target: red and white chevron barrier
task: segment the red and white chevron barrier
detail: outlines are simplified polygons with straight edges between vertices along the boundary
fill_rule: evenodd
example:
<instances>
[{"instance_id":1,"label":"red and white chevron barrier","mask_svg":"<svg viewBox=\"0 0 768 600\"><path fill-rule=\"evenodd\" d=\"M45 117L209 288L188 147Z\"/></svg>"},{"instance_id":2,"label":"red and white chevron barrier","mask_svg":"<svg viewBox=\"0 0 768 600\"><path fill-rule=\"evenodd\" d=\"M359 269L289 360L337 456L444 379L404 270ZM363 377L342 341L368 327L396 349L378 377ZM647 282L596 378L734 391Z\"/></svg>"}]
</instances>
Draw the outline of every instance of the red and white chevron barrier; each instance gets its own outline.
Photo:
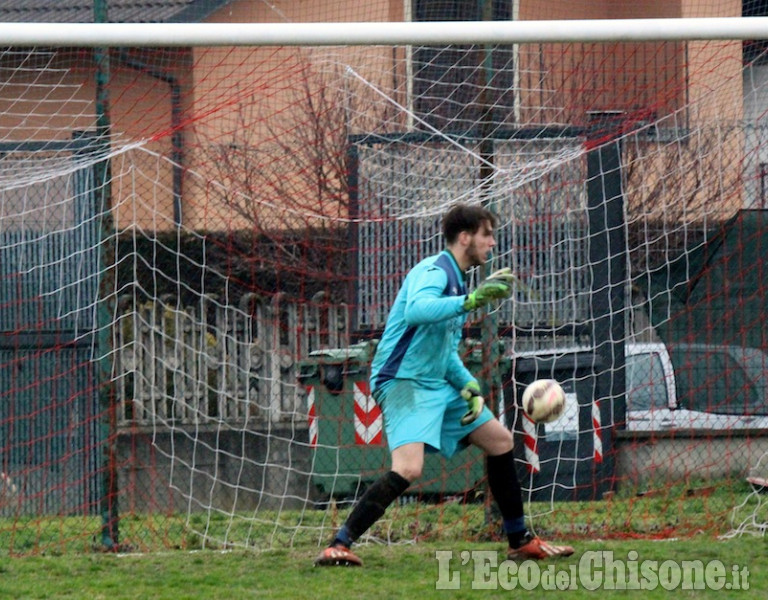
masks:
<instances>
[{"instance_id":1,"label":"red and white chevron barrier","mask_svg":"<svg viewBox=\"0 0 768 600\"><path fill-rule=\"evenodd\" d=\"M599 403L597 399L594 399L592 403L592 416L593 438L593 459L595 463L601 463L603 459L603 450L601 436L601 420Z\"/></svg>"},{"instance_id":2,"label":"red and white chevron barrier","mask_svg":"<svg viewBox=\"0 0 768 600\"><path fill-rule=\"evenodd\" d=\"M358 445L381 445L383 442L383 416L380 408L373 399L370 394L370 389L367 381L359 381L354 383L354 413L355 443Z\"/></svg>"},{"instance_id":3,"label":"red and white chevron barrier","mask_svg":"<svg viewBox=\"0 0 768 600\"><path fill-rule=\"evenodd\" d=\"M318 440L318 427L315 404L315 392L313 386L307 386L308 425L309 431L309 444L313 447L317 446Z\"/></svg>"},{"instance_id":4,"label":"red and white chevron barrier","mask_svg":"<svg viewBox=\"0 0 768 600\"><path fill-rule=\"evenodd\" d=\"M525 458L530 472L538 473L540 470L540 464L537 445L537 439L536 424L528 415L523 412L523 418L522 422L524 438L524 444Z\"/></svg>"}]
</instances>

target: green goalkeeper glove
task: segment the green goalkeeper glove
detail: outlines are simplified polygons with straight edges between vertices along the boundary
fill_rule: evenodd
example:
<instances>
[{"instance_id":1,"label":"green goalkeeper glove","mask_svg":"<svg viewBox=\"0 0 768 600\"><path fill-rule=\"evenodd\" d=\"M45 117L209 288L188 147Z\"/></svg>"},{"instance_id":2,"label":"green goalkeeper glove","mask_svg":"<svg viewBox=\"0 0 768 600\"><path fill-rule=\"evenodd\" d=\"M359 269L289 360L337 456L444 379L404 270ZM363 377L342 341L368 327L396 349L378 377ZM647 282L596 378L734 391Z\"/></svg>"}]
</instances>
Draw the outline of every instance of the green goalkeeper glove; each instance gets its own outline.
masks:
<instances>
[{"instance_id":1,"label":"green goalkeeper glove","mask_svg":"<svg viewBox=\"0 0 768 600\"><path fill-rule=\"evenodd\" d=\"M468 311L474 310L483 306L494 300L501 299L507 299L512 295L513 289L513 283L517 280L510 268L503 268L493 273L487 278L481 282L477 288L467 296L462 307Z\"/></svg>"},{"instance_id":2,"label":"green goalkeeper glove","mask_svg":"<svg viewBox=\"0 0 768 600\"><path fill-rule=\"evenodd\" d=\"M482 411L484 406L484 399L481 394L481 390L479 384L475 381L469 381L460 392L463 399L467 401L468 411L462 417L460 421L462 425L467 425L476 420Z\"/></svg>"}]
</instances>

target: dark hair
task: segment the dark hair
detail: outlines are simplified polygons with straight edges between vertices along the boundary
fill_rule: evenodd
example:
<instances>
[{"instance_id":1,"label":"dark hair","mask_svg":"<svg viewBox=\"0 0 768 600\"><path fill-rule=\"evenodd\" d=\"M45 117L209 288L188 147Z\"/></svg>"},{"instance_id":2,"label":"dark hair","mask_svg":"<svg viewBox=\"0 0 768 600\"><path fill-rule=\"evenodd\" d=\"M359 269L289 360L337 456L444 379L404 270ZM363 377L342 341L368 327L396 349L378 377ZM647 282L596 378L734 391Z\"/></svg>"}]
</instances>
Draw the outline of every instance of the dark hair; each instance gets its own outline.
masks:
<instances>
[{"instance_id":1,"label":"dark hair","mask_svg":"<svg viewBox=\"0 0 768 600\"><path fill-rule=\"evenodd\" d=\"M465 231L472 234L476 233L485 222L489 223L491 227L495 227L496 223L496 218L490 211L478 205L472 205L460 203L452 206L448 212L444 215L442 222L443 235L447 244L451 244L455 242L461 232Z\"/></svg>"}]
</instances>

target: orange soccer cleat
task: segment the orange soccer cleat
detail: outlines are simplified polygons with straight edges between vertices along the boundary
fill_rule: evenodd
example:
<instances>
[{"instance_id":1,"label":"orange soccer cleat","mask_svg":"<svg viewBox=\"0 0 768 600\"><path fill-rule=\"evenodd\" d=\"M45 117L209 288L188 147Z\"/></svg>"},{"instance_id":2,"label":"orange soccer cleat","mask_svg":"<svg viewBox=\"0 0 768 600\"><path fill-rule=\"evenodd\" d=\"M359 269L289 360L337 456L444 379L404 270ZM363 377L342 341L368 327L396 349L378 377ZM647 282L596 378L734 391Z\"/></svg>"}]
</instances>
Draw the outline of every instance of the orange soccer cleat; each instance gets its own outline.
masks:
<instances>
[{"instance_id":1,"label":"orange soccer cleat","mask_svg":"<svg viewBox=\"0 0 768 600\"><path fill-rule=\"evenodd\" d=\"M339 544L326 547L314 561L314 566L362 566L362 560L352 552L346 546Z\"/></svg>"},{"instance_id":2,"label":"orange soccer cleat","mask_svg":"<svg viewBox=\"0 0 768 600\"><path fill-rule=\"evenodd\" d=\"M526 543L517 548L509 548L507 558L514 560L523 560L527 559L540 560L550 558L571 556L575 550L569 546L563 546L553 545L542 540L538 536L534 536L529 534Z\"/></svg>"}]
</instances>

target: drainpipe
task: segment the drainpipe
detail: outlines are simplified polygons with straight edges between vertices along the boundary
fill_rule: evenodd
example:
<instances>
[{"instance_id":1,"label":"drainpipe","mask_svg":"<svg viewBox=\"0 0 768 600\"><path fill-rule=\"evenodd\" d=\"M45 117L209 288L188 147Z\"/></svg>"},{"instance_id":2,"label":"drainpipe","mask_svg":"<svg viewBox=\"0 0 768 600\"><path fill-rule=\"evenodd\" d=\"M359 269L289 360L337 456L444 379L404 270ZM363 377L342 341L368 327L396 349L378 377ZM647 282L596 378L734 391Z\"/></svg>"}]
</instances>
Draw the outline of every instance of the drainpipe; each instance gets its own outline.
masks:
<instances>
[{"instance_id":1,"label":"drainpipe","mask_svg":"<svg viewBox=\"0 0 768 600\"><path fill-rule=\"evenodd\" d=\"M126 50L122 49L118 51L118 59L123 65L168 84L171 92L171 107L172 151L171 156L173 165L172 182L173 204L173 217L175 226L180 227L182 223L182 184L184 151L181 124L181 87L176 77L131 57Z\"/></svg>"}]
</instances>

